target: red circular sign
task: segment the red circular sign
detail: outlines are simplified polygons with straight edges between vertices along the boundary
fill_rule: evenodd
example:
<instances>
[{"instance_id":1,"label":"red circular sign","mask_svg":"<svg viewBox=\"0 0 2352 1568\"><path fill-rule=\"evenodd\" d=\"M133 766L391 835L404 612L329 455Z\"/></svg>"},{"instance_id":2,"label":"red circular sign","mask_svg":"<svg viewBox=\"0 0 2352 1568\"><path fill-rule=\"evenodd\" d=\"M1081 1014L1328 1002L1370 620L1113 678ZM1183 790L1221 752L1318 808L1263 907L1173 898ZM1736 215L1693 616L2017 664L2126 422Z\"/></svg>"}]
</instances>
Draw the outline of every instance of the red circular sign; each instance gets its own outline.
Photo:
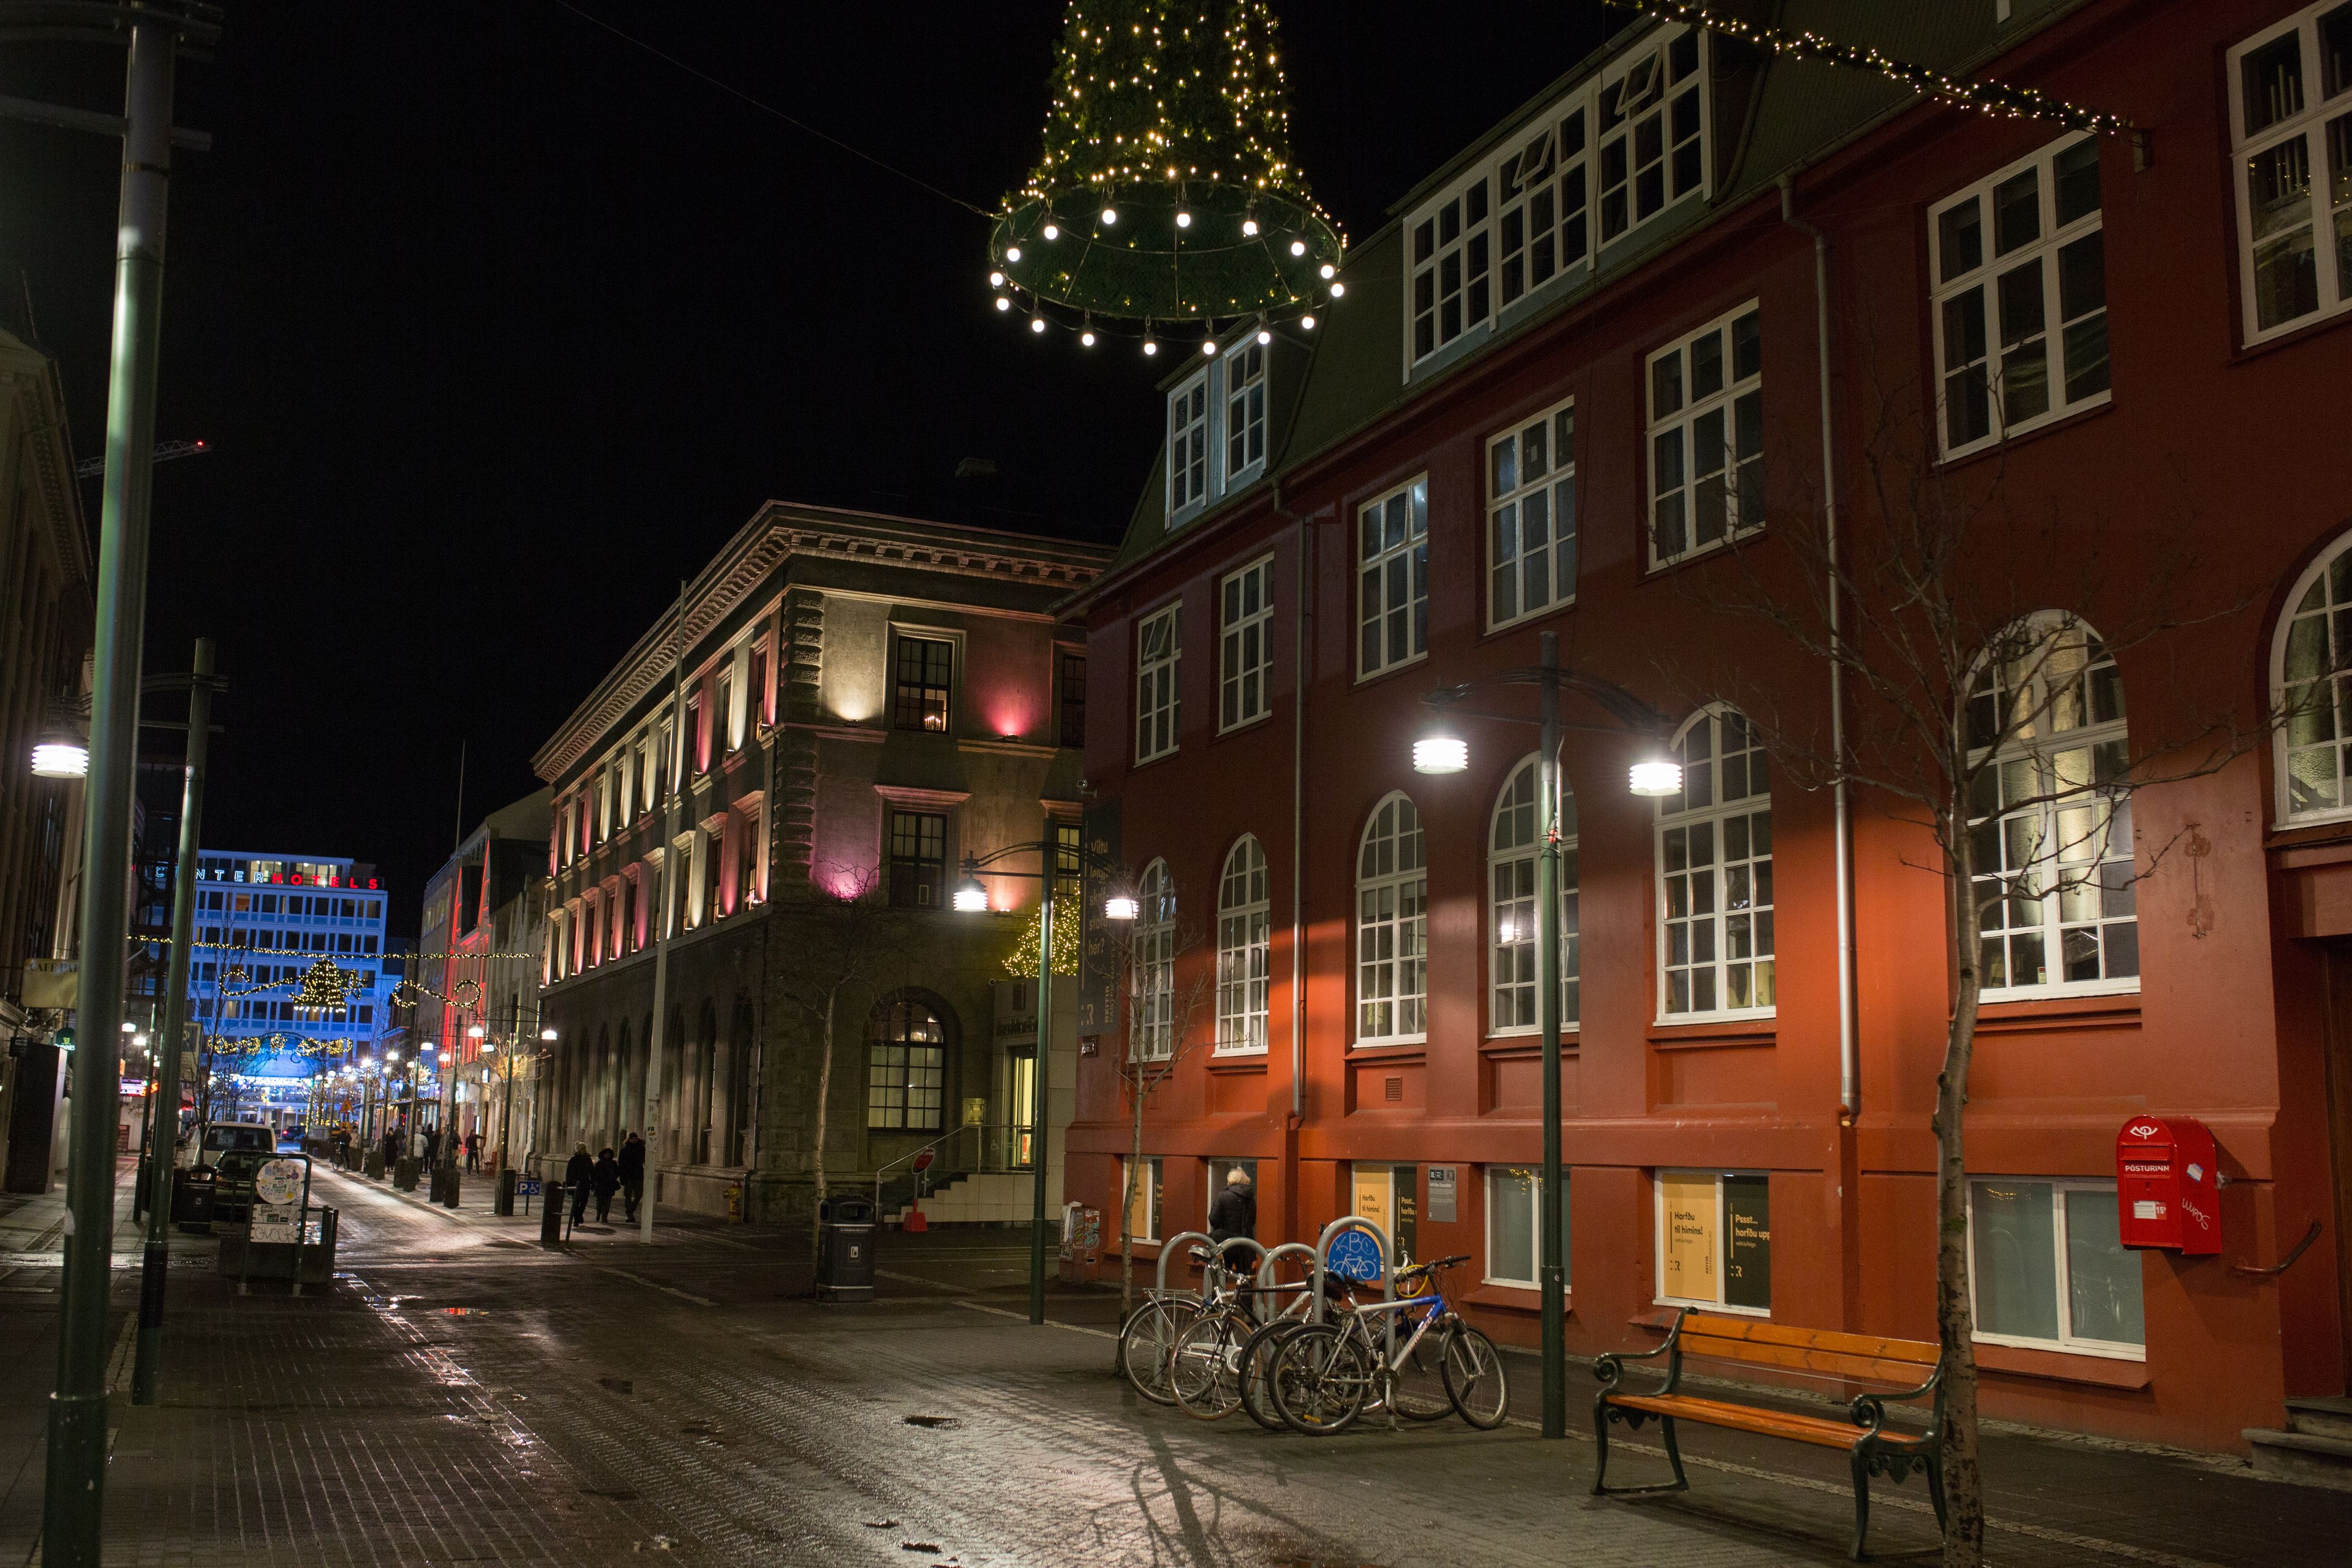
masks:
<instances>
[{"instance_id":1,"label":"red circular sign","mask_svg":"<svg viewBox=\"0 0 2352 1568\"><path fill-rule=\"evenodd\" d=\"M918 1173L927 1171L934 1162L935 1154L933 1150L926 1149L916 1153L911 1163L911 1168Z\"/></svg>"}]
</instances>

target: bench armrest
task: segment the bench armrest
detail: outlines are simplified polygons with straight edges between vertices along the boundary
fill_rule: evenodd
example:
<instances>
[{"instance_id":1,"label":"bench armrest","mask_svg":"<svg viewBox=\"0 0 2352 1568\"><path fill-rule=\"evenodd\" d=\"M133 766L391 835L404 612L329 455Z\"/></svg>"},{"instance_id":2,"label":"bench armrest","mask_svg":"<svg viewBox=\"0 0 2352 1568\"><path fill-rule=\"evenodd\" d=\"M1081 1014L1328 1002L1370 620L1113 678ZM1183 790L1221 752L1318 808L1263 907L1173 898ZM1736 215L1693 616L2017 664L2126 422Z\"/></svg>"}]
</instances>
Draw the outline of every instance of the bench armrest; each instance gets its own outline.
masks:
<instances>
[{"instance_id":1,"label":"bench armrest","mask_svg":"<svg viewBox=\"0 0 2352 1568\"><path fill-rule=\"evenodd\" d=\"M1868 1435L1874 1436L1883 1429L1885 1419L1885 1402L1890 1401L1906 1401L1918 1399L1938 1392L1942 1374L1940 1363L1925 1382L1914 1388L1858 1395L1848 1404L1849 1417Z\"/></svg>"},{"instance_id":2,"label":"bench armrest","mask_svg":"<svg viewBox=\"0 0 2352 1568\"><path fill-rule=\"evenodd\" d=\"M1668 1394L1675 1391L1680 1374L1679 1331L1690 1309L1685 1308L1678 1310L1675 1321L1664 1340L1648 1352L1614 1352L1603 1353L1593 1363L1593 1373L1606 1393L1616 1392L1628 1363L1651 1360L1662 1356L1669 1357L1663 1382L1656 1393Z\"/></svg>"}]
</instances>

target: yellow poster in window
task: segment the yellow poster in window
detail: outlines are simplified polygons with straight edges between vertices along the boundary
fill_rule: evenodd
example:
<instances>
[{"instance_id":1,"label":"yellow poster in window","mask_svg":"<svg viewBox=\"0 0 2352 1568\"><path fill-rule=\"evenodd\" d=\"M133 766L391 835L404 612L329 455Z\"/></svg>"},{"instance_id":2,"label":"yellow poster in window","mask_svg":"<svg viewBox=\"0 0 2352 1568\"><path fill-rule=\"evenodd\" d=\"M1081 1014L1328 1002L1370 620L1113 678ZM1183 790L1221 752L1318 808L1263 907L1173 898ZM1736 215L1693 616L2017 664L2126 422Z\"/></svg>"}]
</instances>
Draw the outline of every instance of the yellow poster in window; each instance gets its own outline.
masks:
<instances>
[{"instance_id":1,"label":"yellow poster in window","mask_svg":"<svg viewBox=\"0 0 2352 1568\"><path fill-rule=\"evenodd\" d=\"M1659 1179L1663 1213L1660 1295L1664 1297L1714 1303L1720 1300L1717 1268L1718 1211L1714 1176L1662 1174Z\"/></svg>"},{"instance_id":2,"label":"yellow poster in window","mask_svg":"<svg viewBox=\"0 0 2352 1568\"><path fill-rule=\"evenodd\" d=\"M1156 1202L1156 1172L1153 1162L1148 1160L1132 1170L1134 1190L1129 1210L1129 1236L1138 1239L1157 1239L1153 1223Z\"/></svg>"},{"instance_id":3,"label":"yellow poster in window","mask_svg":"<svg viewBox=\"0 0 2352 1568\"><path fill-rule=\"evenodd\" d=\"M1392 1172L1385 1166L1367 1167L1358 1166L1354 1174L1354 1213L1376 1224L1384 1235L1393 1236L1393 1221L1391 1203Z\"/></svg>"}]
</instances>

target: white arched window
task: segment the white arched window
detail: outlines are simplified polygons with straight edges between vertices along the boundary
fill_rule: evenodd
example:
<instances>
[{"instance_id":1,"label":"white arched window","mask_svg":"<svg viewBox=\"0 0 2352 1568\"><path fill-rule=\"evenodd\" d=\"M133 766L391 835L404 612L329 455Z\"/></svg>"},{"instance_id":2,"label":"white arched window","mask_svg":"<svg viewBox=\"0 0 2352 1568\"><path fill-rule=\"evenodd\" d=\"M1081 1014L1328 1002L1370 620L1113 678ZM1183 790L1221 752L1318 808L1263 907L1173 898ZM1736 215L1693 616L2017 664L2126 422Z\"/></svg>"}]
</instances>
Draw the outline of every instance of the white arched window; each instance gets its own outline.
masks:
<instances>
[{"instance_id":1,"label":"white arched window","mask_svg":"<svg viewBox=\"0 0 2352 1568\"><path fill-rule=\"evenodd\" d=\"M1356 1044L1403 1043L1425 1039L1426 994L1426 880L1423 835L1414 804L1400 792L1385 798L1371 813L1361 841L1358 875Z\"/></svg>"},{"instance_id":2,"label":"white arched window","mask_svg":"<svg viewBox=\"0 0 2352 1568\"><path fill-rule=\"evenodd\" d=\"M1139 880L1129 1055L1132 1060L1166 1060L1172 1053L1173 979L1176 933L1176 898L1173 879L1163 860L1154 859Z\"/></svg>"},{"instance_id":3,"label":"white arched window","mask_svg":"<svg viewBox=\"0 0 2352 1568\"><path fill-rule=\"evenodd\" d=\"M1658 832L1660 1015L1668 1019L1769 1015L1776 1000L1769 762L1750 724L1737 710L1719 706L1693 717L1672 748L1685 773L1682 792L1659 801Z\"/></svg>"},{"instance_id":4,"label":"white arched window","mask_svg":"<svg viewBox=\"0 0 2352 1568\"><path fill-rule=\"evenodd\" d=\"M1217 980L1217 1051L1228 1053L1262 1052L1267 1048L1270 955L1270 908L1266 863L1260 845L1254 836L1244 835L1228 854L1221 879L1218 917Z\"/></svg>"},{"instance_id":5,"label":"white arched window","mask_svg":"<svg viewBox=\"0 0 2352 1568\"><path fill-rule=\"evenodd\" d=\"M1538 761L1531 754L1511 775L1496 804L1489 838L1490 1034L1521 1032L1539 1027L1536 886L1538 851ZM1580 1015L1577 828L1574 798L1563 781L1559 817L1560 846L1560 959L1562 981L1560 1020L1563 1028L1576 1027Z\"/></svg>"},{"instance_id":6,"label":"white arched window","mask_svg":"<svg viewBox=\"0 0 2352 1568\"><path fill-rule=\"evenodd\" d=\"M2284 720L2276 740L2277 812L2280 824L2338 820L2352 816L2352 534L2346 534L2304 574L2287 600L2290 608L2276 629L2273 657L2273 697Z\"/></svg>"},{"instance_id":7,"label":"white arched window","mask_svg":"<svg viewBox=\"0 0 2352 1568\"><path fill-rule=\"evenodd\" d=\"M2127 788L2128 750L2123 687L2114 661L2090 626L2069 614L2052 612L2032 617L1997 638L1971 697L1969 718L1971 761L1978 768L1971 814L1984 992L1988 998L2137 990L2139 972L2136 916L2136 888Z\"/></svg>"}]
</instances>

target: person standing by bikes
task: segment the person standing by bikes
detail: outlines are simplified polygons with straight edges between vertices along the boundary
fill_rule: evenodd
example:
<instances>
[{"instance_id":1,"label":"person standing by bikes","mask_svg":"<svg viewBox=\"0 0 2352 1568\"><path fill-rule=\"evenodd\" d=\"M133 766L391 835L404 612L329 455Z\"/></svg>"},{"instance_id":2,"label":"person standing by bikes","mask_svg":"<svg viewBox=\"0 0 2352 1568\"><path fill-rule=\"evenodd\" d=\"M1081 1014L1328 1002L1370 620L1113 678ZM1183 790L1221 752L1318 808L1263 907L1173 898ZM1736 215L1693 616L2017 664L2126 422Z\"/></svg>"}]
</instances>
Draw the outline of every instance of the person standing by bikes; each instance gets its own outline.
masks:
<instances>
[{"instance_id":1,"label":"person standing by bikes","mask_svg":"<svg viewBox=\"0 0 2352 1568\"><path fill-rule=\"evenodd\" d=\"M1212 1202L1209 1218L1209 1233L1228 1268L1245 1275L1252 1270L1251 1248L1229 1247L1226 1244L1238 1240L1255 1241L1256 1202L1253 1179L1247 1167L1235 1164L1227 1173L1226 1184Z\"/></svg>"}]
</instances>

